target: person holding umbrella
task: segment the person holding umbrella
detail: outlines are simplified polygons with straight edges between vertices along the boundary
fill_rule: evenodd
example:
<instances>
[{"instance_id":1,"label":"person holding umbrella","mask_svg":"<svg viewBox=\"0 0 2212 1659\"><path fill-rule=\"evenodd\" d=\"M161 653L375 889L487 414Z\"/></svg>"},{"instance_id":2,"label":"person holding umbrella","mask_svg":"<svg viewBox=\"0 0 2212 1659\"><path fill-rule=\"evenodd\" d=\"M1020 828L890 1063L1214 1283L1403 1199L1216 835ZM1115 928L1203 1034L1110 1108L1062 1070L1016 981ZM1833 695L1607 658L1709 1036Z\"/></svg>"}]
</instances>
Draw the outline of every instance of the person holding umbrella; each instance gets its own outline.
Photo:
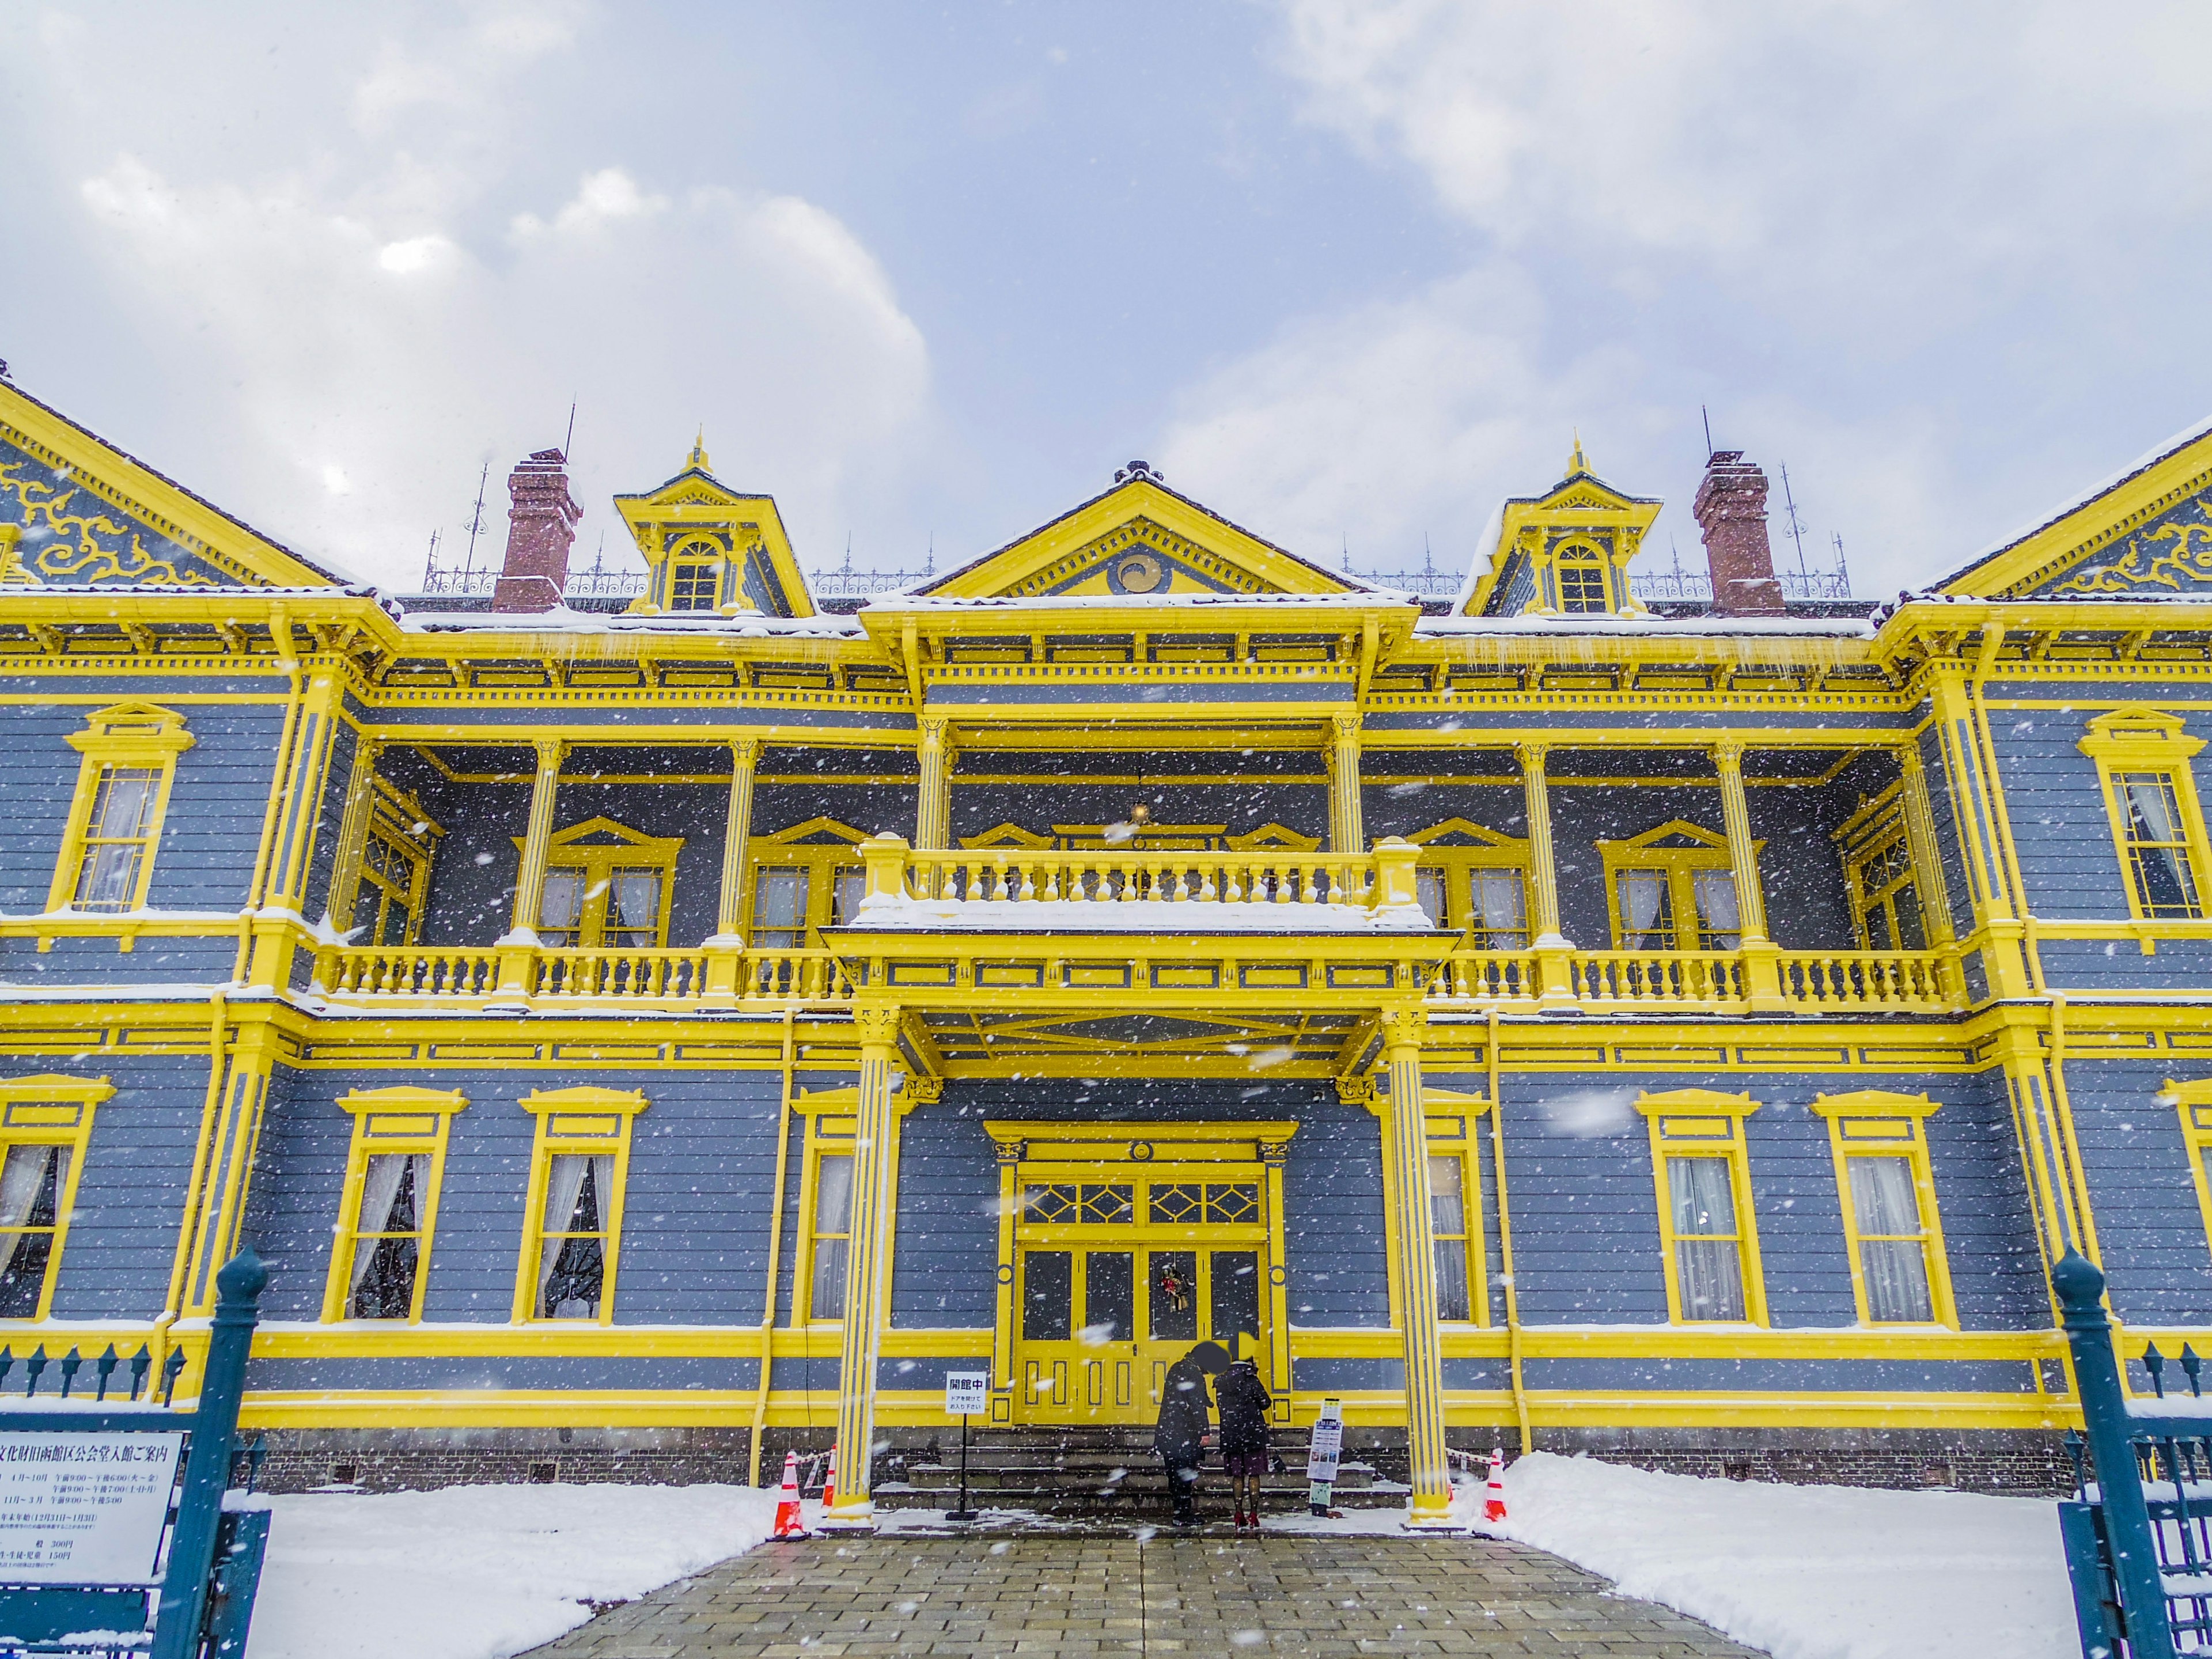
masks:
<instances>
[{"instance_id":1,"label":"person holding umbrella","mask_svg":"<svg viewBox=\"0 0 2212 1659\"><path fill-rule=\"evenodd\" d=\"M1229 1368L1230 1356L1218 1343L1200 1343L1165 1371L1155 1436L1155 1450L1164 1462L1173 1510L1174 1525L1186 1527L1196 1524L1195 1489L1210 1423L1211 1400L1206 1380Z\"/></svg>"}]
</instances>

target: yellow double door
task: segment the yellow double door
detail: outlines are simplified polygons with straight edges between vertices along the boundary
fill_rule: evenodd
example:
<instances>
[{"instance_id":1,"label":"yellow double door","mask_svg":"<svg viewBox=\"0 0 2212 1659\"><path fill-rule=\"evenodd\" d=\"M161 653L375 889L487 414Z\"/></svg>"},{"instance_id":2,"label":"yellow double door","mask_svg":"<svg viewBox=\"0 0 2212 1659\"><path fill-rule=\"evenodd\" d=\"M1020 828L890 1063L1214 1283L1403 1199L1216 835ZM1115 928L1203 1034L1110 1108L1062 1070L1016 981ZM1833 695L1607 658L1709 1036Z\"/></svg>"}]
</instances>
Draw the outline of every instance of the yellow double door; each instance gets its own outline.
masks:
<instances>
[{"instance_id":1,"label":"yellow double door","mask_svg":"<svg viewBox=\"0 0 2212 1659\"><path fill-rule=\"evenodd\" d=\"M1015 1352L1016 1409L1022 1420L1036 1423L1143 1424L1156 1419L1169 1367L1203 1343L1217 1343L1232 1358L1254 1358L1267 1376L1269 1334L1266 1328L1267 1239L1264 1228L1170 1229L1162 1237L1096 1237L1121 1229L1039 1228L1018 1238Z\"/></svg>"}]
</instances>

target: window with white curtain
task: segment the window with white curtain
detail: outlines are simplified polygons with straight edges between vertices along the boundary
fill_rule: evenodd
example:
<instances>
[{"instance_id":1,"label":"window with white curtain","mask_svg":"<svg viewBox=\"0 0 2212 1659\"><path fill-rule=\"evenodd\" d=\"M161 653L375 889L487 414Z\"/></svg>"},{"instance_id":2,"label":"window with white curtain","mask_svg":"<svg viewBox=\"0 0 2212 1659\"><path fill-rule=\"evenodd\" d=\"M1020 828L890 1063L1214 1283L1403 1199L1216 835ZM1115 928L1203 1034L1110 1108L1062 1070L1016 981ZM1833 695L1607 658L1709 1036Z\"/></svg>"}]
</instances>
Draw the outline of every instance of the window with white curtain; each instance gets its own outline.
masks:
<instances>
[{"instance_id":1,"label":"window with white curtain","mask_svg":"<svg viewBox=\"0 0 2212 1659\"><path fill-rule=\"evenodd\" d=\"M1631 951L1662 951L1675 949L1676 935L1668 872L1662 869L1628 869L1618 872L1618 890L1621 932L1619 949Z\"/></svg>"},{"instance_id":2,"label":"window with white curtain","mask_svg":"<svg viewBox=\"0 0 2212 1659\"><path fill-rule=\"evenodd\" d=\"M1747 1318L1741 1233L1733 1186L1731 1160L1724 1156L1669 1156L1666 1159L1672 1210L1672 1229L1678 1291L1677 1318L1687 1322L1741 1322Z\"/></svg>"},{"instance_id":3,"label":"window with white curtain","mask_svg":"<svg viewBox=\"0 0 2212 1659\"><path fill-rule=\"evenodd\" d=\"M371 1154L365 1166L347 1304L347 1316L356 1319L409 1319L413 1317L417 1276L422 1266L422 1223L432 1162L429 1154Z\"/></svg>"},{"instance_id":4,"label":"window with white curtain","mask_svg":"<svg viewBox=\"0 0 2212 1659\"><path fill-rule=\"evenodd\" d=\"M1874 1322L1929 1322L1934 1320L1929 1258L1929 1240L1917 1194L1913 1161L1906 1156L1856 1154L1846 1158L1856 1238L1863 1279L1868 1318Z\"/></svg>"},{"instance_id":5,"label":"window with white curtain","mask_svg":"<svg viewBox=\"0 0 2212 1659\"><path fill-rule=\"evenodd\" d=\"M1735 951L1741 947L1741 923L1733 872L1726 870L1700 870L1692 872L1692 888L1698 915L1699 950Z\"/></svg>"},{"instance_id":6,"label":"window with white curtain","mask_svg":"<svg viewBox=\"0 0 2212 1659\"><path fill-rule=\"evenodd\" d=\"M805 945L808 921L809 871L804 867L763 867L757 872L750 942L755 948L787 950Z\"/></svg>"},{"instance_id":7,"label":"window with white curtain","mask_svg":"<svg viewBox=\"0 0 2212 1659\"><path fill-rule=\"evenodd\" d=\"M549 1319L598 1319L604 1293L608 1232L605 1222L612 1196L616 1160L612 1155L555 1154L549 1160L541 1229L536 1316Z\"/></svg>"},{"instance_id":8,"label":"window with white curtain","mask_svg":"<svg viewBox=\"0 0 2212 1659\"><path fill-rule=\"evenodd\" d=\"M654 947L659 939L662 878L659 871L641 869L616 869L611 877L604 928L604 943L611 948L648 949Z\"/></svg>"},{"instance_id":9,"label":"window with white curtain","mask_svg":"<svg viewBox=\"0 0 2212 1659\"><path fill-rule=\"evenodd\" d=\"M70 1149L60 1145L18 1143L9 1146L0 1170L0 1319L36 1318L52 1267L62 1193L66 1189Z\"/></svg>"},{"instance_id":10,"label":"window with white curtain","mask_svg":"<svg viewBox=\"0 0 2212 1659\"><path fill-rule=\"evenodd\" d=\"M1436 1269L1437 1318L1441 1322L1467 1322L1473 1318L1468 1261L1468 1229L1464 1158L1457 1153L1431 1154L1428 1161L1428 1182Z\"/></svg>"},{"instance_id":11,"label":"window with white curtain","mask_svg":"<svg viewBox=\"0 0 2212 1659\"><path fill-rule=\"evenodd\" d=\"M817 1160L811 1246L812 1263L808 1316L815 1322L840 1321L844 1317L853 1202L853 1157L848 1153L824 1153Z\"/></svg>"},{"instance_id":12,"label":"window with white curtain","mask_svg":"<svg viewBox=\"0 0 2212 1659\"><path fill-rule=\"evenodd\" d=\"M554 869L547 871L541 890L538 933L542 942L549 946L572 947L578 943L585 896L585 873L578 869Z\"/></svg>"},{"instance_id":13,"label":"window with white curtain","mask_svg":"<svg viewBox=\"0 0 2212 1659\"><path fill-rule=\"evenodd\" d=\"M2147 918L2198 919L2203 913L2185 823L2172 775L2162 773L2115 773L2112 786L2123 811L2122 834L2129 872L2141 914Z\"/></svg>"}]
</instances>

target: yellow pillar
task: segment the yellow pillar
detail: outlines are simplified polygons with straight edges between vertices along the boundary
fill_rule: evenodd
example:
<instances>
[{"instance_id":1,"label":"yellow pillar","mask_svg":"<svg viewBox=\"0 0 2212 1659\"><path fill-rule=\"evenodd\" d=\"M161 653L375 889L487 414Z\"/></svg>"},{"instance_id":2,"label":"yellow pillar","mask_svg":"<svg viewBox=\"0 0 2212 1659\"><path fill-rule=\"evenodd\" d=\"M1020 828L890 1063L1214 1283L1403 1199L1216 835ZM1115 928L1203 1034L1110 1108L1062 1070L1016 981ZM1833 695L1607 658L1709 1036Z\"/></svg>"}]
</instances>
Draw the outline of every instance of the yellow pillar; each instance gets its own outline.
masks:
<instances>
[{"instance_id":1,"label":"yellow pillar","mask_svg":"<svg viewBox=\"0 0 2212 1659\"><path fill-rule=\"evenodd\" d=\"M1540 1000L1547 1002L1566 1003L1575 1000L1571 957L1571 945L1561 932L1556 865L1546 769L1548 745L1538 743L1516 744L1516 753L1523 774L1525 813L1530 855L1529 886L1531 941L1536 955Z\"/></svg>"},{"instance_id":2,"label":"yellow pillar","mask_svg":"<svg viewBox=\"0 0 2212 1659\"><path fill-rule=\"evenodd\" d=\"M1927 937L1931 946L1951 943L1955 936L1946 878L1936 834L1932 806L1917 740L1900 750L1904 816L1909 856L1912 865Z\"/></svg>"},{"instance_id":3,"label":"yellow pillar","mask_svg":"<svg viewBox=\"0 0 2212 1659\"><path fill-rule=\"evenodd\" d=\"M320 671L308 681L294 726L262 891L252 925L252 942L249 982L260 988L278 990L289 983L291 958L303 918L301 912L314 843L339 695L336 677Z\"/></svg>"},{"instance_id":4,"label":"yellow pillar","mask_svg":"<svg viewBox=\"0 0 2212 1659\"><path fill-rule=\"evenodd\" d=\"M748 738L732 742L733 773L728 801L716 933L720 940L734 945L743 944L738 937L744 902L744 872L754 793L756 769L763 745L758 738Z\"/></svg>"},{"instance_id":5,"label":"yellow pillar","mask_svg":"<svg viewBox=\"0 0 2212 1659\"><path fill-rule=\"evenodd\" d=\"M362 867L374 809L375 770L379 744L367 734L359 734L343 811L327 908L332 927L342 934L352 927L361 882Z\"/></svg>"},{"instance_id":6,"label":"yellow pillar","mask_svg":"<svg viewBox=\"0 0 2212 1659\"><path fill-rule=\"evenodd\" d=\"M889 1243L893 1221L897 1120L891 1086L900 1067L897 1039L902 1012L895 1006L855 1008L854 1019L860 1038L860 1060L837 1425L838 1484L836 1504L824 1518L830 1525L872 1529L874 1512L871 1493L874 1401L881 1331L886 1318L890 1284Z\"/></svg>"},{"instance_id":7,"label":"yellow pillar","mask_svg":"<svg viewBox=\"0 0 2212 1659\"><path fill-rule=\"evenodd\" d=\"M1996 1000L2031 995L2034 992L2024 955L2025 935L2003 848L1996 781L1983 741L1978 715L1966 672L1960 665L1948 663L1937 665L1929 675L1929 696L1966 872L1987 995Z\"/></svg>"},{"instance_id":8,"label":"yellow pillar","mask_svg":"<svg viewBox=\"0 0 2212 1659\"><path fill-rule=\"evenodd\" d=\"M1365 850L1363 823L1360 738L1363 717L1355 710L1335 711L1331 716L1332 740L1327 756L1329 786L1329 814L1331 851L1340 854L1357 854Z\"/></svg>"},{"instance_id":9,"label":"yellow pillar","mask_svg":"<svg viewBox=\"0 0 2212 1659\"><path fill-rule=\"evenodd\" d=\"M1383 1108L1383 1129L1393 1180L1401 1303L1397 1312L1403 1334L1407 1439L1413 1489L1409 1526L1438 1525L1445 1522L1450 1504L1435 1272L1435 1257L1421 1066L1421 1042L1426 1020L1419 1008L1386 1012L1381 1023L1389 1089Z\"/></svg>"},{"instance_id":10,"label":"yellow pillar","mask_svg":"<svg viewBox=\"0 0 2212 1659\"><path fill-rule=\"evenodd\" d=\"M1778 1009L1787 1006L1780 987L1777 948L1768 936L1762 891L1741 769L1745 745L1731 739L1714 745L1712 753L1719 775L1723 800L1723 823L1736 901L1746 998L1753 1009Z\"/></svg>"},{"instance_id":11,"label":"yellow pillar","mask_svg":"<svg viewBox=\"0 0 2212 1659\"><path fill-rule=\"evenodd\" d=\"M921 718L919 751L920 773L915 846L916 850L944 850L949 843L949 778L954 757L947 744L948 717L927 714Z\"/></svg>"},{"instance_id":12,"label":"yellow pillar","mask_svg":"<svg viewBox=\"0 0 2212 1659\"><path fill-rule=\"evenodd\" d=\"M192 1238L181 1312L188 1316L210 1312L216 1297L215 1274L237 1249L276 1051L276 1036L259 1009L239 1025L208 1152L207 1172L197 1211L185 1218Z\"/></svg>"},{"instance_id":13,"label":"yellow pillar","mask_svg":"<svg viewBox=\"0 0 2212 1659\"><path fill-rule=\"evenodd\" d=\"M506 941L535 947L550 838L553 832L559 769L565 755L566 744L561 738L535 738L536 768L530 813L519 866L514 930Z\"/></svg>"}]
</instances>

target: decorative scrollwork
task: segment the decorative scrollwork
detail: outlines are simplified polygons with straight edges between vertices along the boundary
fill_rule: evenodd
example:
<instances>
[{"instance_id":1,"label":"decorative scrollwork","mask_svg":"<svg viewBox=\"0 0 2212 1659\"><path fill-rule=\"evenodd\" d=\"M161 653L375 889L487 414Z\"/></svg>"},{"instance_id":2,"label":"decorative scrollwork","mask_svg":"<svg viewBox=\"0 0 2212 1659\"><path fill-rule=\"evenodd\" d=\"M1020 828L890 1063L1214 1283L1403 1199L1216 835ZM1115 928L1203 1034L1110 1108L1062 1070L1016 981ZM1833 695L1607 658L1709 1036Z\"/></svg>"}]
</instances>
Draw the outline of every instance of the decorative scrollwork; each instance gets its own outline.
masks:
<instances>
[{"instance_id":1,"label":"decorative scrollwork","mask_svg":"<svg viewBox=\"0 0 2212 1659\"><path fill-rule=\"evenodd\" d=\"M2049 591L2051 596L2127 592L2154 586L2179 591L2212 582L2212 522L2182 523L2166 522L2130 538L2118 557L2077 573ZM2201 515L2211 511L2204 497L2193 503Z\"/></svg>"},{"instance_id":2,"label":"decorative scrollwork","mask_svg":"<svg viewBox=\"0 0 2212 1659\"><path fill-rule=\"evenodd\" d=\"M108 581L212 586L214 579L149 551L140 527L117 520L83 486L66 481L50 484L26 474L34 463L27 459L0 462L0 502L14 500L21 510L22 535L17 544L18 568L29 578L70 584Z\"/></svg>"}]
</instances>

